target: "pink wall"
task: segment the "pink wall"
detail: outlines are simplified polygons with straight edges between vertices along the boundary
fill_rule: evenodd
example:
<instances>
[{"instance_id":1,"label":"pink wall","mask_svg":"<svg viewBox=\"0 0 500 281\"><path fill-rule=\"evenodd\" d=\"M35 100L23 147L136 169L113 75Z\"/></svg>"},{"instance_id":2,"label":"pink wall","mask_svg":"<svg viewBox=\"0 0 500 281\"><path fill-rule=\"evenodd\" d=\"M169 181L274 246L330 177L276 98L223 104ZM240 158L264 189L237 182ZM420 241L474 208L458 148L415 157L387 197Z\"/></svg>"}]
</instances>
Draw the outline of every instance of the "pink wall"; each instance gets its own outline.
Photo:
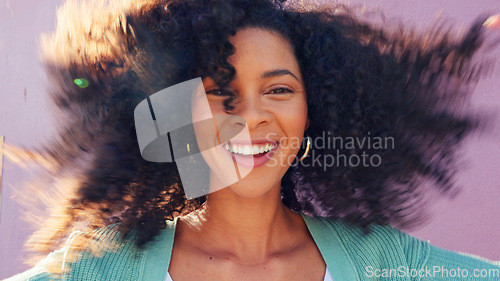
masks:
<instances>
[{"instance_id":1,"label":"pink wall","mask_svg":"<svg viewBox=\"0 0 500 281\"><path fill-rule=\"evenodd\" d=\"M43 90L44 76L38 62L37 44L39 33L54 30L55 16L55 8L62 0L27 1L23 0L0 0L0 86L0 135L5 135L5 142L15 144L34 145L43 141L44 136L48 137L53 131L53 127L47 100ZM7 277L24 269L22 246L31 229L20 218L23 209L13 200L16 196L15 187L20 187L22 182L33 175L12 165L5 159L1 189L0 236L0 279ZM26 98L24 94L26 88Z\"/></svg>"},{"instance_id":2,"label":"pink wall","mask_svg":"<svg viewBox=\"0 0 500 281\"><path fill-rule=\"evenodd\" d=\"M37 37L40 33L54 29L55 10L62 0L0 0L0 84L2 88L0 94L0 135L5 135L6 142L14 144L36 145L53 132L53 122L43 88L45 79L37 60ZM494 127L489 134L471 139L463 149L465 167L458 176L463 192L454 200L438 200L429 207L433 215L428 224L410 233L421 239L430 241L437 246L457 251L467 252L493 259L500 260L500 182L497 175L500 170L500 117L496 118ZM352 0L351 3L365 3L367 8L381 8L389 19L396 17L406 23L419 29L427 27L432 23L436 15L441 14L458 28L463 28L479 15L485 13L500 12L500 2L496 0L365 0ZM21 220L22 210L20 205L14 201L16 194L15 188L20 186L22 182L32 177L32 172L26 172L5 161L1 194L0 233L0 279L9 276L26 268L22 263L23 259L22 245L30 230L29 226ZM481 82L477 88L472 107L500 111L500 98L497 91L500 86L500 68L497 67L490 78ZM500 56L500 47L492 55Z\"/></svg>"}]
</instances>

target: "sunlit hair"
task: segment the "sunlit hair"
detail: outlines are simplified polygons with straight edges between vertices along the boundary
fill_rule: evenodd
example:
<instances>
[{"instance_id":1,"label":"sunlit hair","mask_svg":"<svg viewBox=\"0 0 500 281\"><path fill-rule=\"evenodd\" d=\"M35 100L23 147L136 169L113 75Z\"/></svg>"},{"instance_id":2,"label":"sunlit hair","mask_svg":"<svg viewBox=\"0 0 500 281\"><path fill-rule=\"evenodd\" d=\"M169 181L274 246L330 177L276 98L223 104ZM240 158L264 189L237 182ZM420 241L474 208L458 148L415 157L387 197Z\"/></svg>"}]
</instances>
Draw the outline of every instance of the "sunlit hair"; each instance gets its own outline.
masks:
<instances>
[{"instance_id":1,"label":"sunlit hair","mask_svg":"<svg viewBox=\"0 0 500 281\"><path fill-rule=\"evenodd\" d=\"M122 234L133 232L137 245L141 247L166 227L166 220L196 210L206 199L186 200L175 163L149 163L141 158L135 133L133 110L140 101L159 90L193 78L210 76L221 85L229 83L235 75L235 69L227 60L235 51L228 39L240 28L254 27L277 32L290 41L300 66L306 87L310 125L304 134L314 139L327 132L336 137L394 137L394 148L381 150L339 149L345 156L378 153L384 161L377 167L339 166L323 169L311 164L312 158L305 158L302 165L292 165L282 180L282 200L289 208L315 216L338 217L369 230L370 223L406 225L417 220L416 209L421 186L428 183L436 190L447 192L453 188L454 155L458 144L478 126L478 120L461 110L474 85L484 69L475 57L483 42L481 19L462 35L453 35L444 28L436 28L422 35L395 26L391 29L363 22L349 8L337 5L319 6L256 0L228 0L130 1L117 0L84 2L69 1L59 9L57 30L43 38L43 60L51 82L50 95L60 113L58 133L53 140L24 156L42 160L61 184L56 189L66 195L54 205L48 219L30 241L31 248L43 253L55 250L74 228L88 230L116 223ZM317 155L336 155L336 149L323 149L313 146L311 152ZM231 101L227 101L227 110L231 111Z\"/></svg>"}]
</instances>

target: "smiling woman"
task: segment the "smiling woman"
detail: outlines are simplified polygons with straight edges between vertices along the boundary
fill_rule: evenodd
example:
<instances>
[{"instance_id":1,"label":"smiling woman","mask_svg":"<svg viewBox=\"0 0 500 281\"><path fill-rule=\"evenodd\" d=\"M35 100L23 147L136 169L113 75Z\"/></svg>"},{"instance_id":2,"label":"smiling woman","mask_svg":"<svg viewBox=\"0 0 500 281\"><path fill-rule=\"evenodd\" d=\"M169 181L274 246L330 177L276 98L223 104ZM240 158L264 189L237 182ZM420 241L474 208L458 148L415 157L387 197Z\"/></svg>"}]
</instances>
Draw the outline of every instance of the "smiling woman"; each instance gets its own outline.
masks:
<instances>
[{"instance_id":1,"label":"smiling woman","mask_svg":"<svg viewBox=\"0 0 500 281\"><path fill-rule=\"evenodd\" d=\"M31 269L8 280L313 280L371 280L383 277L388 280L455 280L458 268L472 280L479 280L475 270L487 270L490 280L500 280L498 263L440 249L393 228L391 224L408 224L417 221L420 186L427 184L444 193L453 191L454 152L458 143L480 126L478 116L460 110L484 69L476 57L484 40L482 18L463 36L457 37L439 30L423 35L375 27L361 21L345 7L332 5L318 8L266 0L232 1L204 0L129 0L125 4L94 1L92 9L88 2L69 1L60 9L56 33L44 39L45 66L55 86L51 91L52 99L68 121L60 130L59 137L31 155L50 164L51 172L62 180L71 172L72 184L59 187L65 198L58 201L43 228L33 235L29 245L40 253L53 252ZM202 158L185 162L161 163L146 160L142 150L136 112L143 100L156 133L161 132L161 121L157 95L167 87L181 96L179 85L200 79L200 88L184 95L190 102L176 103L174 99L165 99L163 108L188 110L195 142L182 139L180 143L188 156L199 151ZM205 194L190 199L183 166L201 162L209 168ZM363 140L392 140L391 145L374 146L351 142L352 146L342 145L352 139ZM365 156L381 159L376 164L359 161ZM319 138L326 138L333 146L317 146ZM72 84L76 77L87 82L84 88Z\"/></svg>"}]
</instances>

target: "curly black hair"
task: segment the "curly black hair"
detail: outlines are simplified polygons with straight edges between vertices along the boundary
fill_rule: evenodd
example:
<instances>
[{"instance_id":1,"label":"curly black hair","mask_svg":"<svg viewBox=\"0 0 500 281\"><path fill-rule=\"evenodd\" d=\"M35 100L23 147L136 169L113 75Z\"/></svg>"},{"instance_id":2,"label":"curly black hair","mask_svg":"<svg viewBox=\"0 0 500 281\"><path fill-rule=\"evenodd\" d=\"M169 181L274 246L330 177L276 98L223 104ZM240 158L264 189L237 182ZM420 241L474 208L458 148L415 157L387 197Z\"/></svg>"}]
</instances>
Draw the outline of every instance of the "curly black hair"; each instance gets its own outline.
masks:
<instances>
[{"instance_id":1,"label":"curly black hair","mask_svg":"<svg viewBox=\"0 0 500 281\"><path fill-rule=\"evenodd\" d=\"M478 126L478 119L461 110L484 68L476 58L483 42L481 18L462 36L454 36L442 27L421 35L398 27L391 29L361 21L349 7L334 4L317 8L269 0L132 0L120 5L104 4L98 7L75 7L73 2L66 3L59 11L59 22L55 33L44 38L44 64L52 82L50 94L62 117L57 138L36 151L51 162L54 175L76 179L72 195L60 202L43 230L33 236L41 251L52 251L71 229L83 222L86 227L98 227L118 222L123 234L135 230L137 245L144 245L164 228L167 220L198 209L206 198L186 199L175 163L152 163L141 158L134 123L134 109L138 103L159 90L196 77L211 77L220 85L229 84L236 72L227 59L236 51L228 39L242 28L252 27L278 32L291 42L305 82L310 125L304 134L314 139L326 136L339 140L349 138L391 138L394 143L389 147L322 147L313 145L310 153L316 155L344 155L348 158L364 154L381 157L382 161L376 165L339 165L320 167L313 165L313 156L292 165L282 179L282 201L290 209L311 215L342 218L355 225L366 227L372 224L403 224L412 221L420 186L431 181L436 189L446 192L453 188L454 156L458 144ZM229 112L232 106L229 100L226 105ZM71 186L62 190L69 194Z\"/></svg>"}]
</instances>

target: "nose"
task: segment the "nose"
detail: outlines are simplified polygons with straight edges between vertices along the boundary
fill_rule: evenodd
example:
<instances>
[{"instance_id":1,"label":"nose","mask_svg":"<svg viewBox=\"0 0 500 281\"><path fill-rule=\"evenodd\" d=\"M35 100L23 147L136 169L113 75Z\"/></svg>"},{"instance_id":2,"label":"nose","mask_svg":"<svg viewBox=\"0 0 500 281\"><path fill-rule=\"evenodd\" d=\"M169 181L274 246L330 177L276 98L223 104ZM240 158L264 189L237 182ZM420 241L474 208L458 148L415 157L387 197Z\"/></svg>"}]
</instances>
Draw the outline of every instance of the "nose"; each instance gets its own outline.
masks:
<instances>
[{"instance_id":1,"label":"nose","mask_svg":"<svg viewBox=\"0 0 500 281\"><path fill-rule=\"evenodd\" d=\"M243 97L239 97L235 102L233 114L237 115L243 118L250 131L255 130L270 123L274 117L270 111L265 105L261 99L260 95L244 95Z\"/></svg>"}]
</instances>

